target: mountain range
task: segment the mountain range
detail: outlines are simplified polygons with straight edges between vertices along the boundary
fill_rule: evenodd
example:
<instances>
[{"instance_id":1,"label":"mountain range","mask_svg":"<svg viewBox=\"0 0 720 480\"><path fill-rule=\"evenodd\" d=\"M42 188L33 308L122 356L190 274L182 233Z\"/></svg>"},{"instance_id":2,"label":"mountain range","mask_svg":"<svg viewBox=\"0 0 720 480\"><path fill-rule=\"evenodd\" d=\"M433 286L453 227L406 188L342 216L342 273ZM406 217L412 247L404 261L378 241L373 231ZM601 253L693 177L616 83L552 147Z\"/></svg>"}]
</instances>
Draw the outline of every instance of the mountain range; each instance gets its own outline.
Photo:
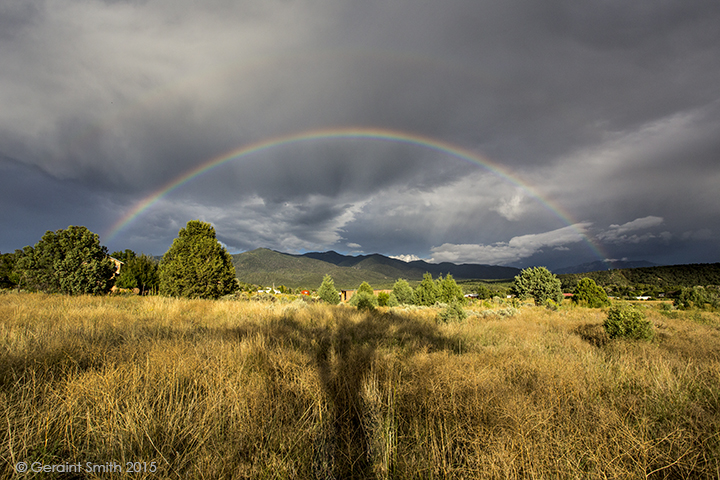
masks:
<instances>
[{"instance_id":1,"label":"mountain range","mask_svg":"<svg viewBox=\"0 0 720 480\"><path fill-rule=\"evenodd\" d=\"M325 252L313 252L302 254L289 254L261 248L246 252L232 255L237 277L242 282L261 285L283 285L293 288L318 288L325 274L331 275L337 289L355 289L362 281L366 281L376 288L391 287L397 279L403 278L409 281L420 281L425 273L431 273L433 277L450 274L457 280L470 279L511 279L520 273L520 269L510 267L476 264L430 263L420 260L407 262L378 254L351 256L343 255L333 251Z\"/></svg>"}]
</instances>

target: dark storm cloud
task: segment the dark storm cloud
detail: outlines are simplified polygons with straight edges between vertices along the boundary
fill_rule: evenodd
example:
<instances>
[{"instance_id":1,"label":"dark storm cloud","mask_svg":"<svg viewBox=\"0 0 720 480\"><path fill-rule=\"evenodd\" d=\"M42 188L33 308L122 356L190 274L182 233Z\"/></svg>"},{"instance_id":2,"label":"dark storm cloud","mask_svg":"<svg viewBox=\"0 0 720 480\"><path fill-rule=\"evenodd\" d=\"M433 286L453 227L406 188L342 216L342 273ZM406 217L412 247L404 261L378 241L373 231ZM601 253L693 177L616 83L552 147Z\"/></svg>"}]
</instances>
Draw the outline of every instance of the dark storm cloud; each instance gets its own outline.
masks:
<instances>
[{"instance_id":1,"label":"dark storm cloud","mask_svg":"<svg viewBox=\"0 0 720 480\"><path fill-rule=\"evenodd\" d=\"M257 1L63 1L23 2L0 0L0 163L5 174L0 200L6 209L0 246L3 251L36 242L53 218L89 225L104 233L138 202L199 165L253 143L306 131L357 126L397 130L447 142L488 157L508 172L514 181L426 147L375 140L322 139L267 148L209 171L166 195L110 239L110 246L161 254L187 220L197 217L214 223L222 241L235 251L264 246L289 251L332 249L469 261L573 263L596 259L586 239L612 258L632 257L661 262L714 261L718 259L720 156L720 5L710 1L546 2L448 0L443 2ZM662 218L642 231L622 233L622 228ZM18 190L33 190L32 201L18 201Z\"/></svg>"}]
</instances>

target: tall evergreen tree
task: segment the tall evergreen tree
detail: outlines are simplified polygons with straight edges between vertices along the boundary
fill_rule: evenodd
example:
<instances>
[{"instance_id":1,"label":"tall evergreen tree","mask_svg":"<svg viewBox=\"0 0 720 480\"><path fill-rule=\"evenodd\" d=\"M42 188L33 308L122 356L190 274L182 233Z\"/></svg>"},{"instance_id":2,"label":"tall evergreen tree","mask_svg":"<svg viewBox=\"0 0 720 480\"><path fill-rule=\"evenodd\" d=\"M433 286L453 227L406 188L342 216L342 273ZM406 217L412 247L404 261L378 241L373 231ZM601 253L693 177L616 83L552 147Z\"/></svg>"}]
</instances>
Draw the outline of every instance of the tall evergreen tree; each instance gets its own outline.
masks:
<instances>
[{"instance_id":1,"label":"tall evergreen tree","mask_svg":"<svg viewBox=\"0 0 720 480\"><path fill-rule=\"evenodd\" d=\"M452 275L448 273L443 279L441 275L438 280L438 301L445 303L458 302L463 305L466 301L461 287L457 285Z\"/></svg>"},{"instance_id":2,"label":"tall evergreen tree","mask_svg":"<svg viewBox=\"0 0 720 480\"><path fill-rule=\"evenodd\" d=\"M429 306L433 305L438 301L439 291L438 287L431 274L426 272L423 277L423 279L420 284L416 288L414 294L414 303L417 305Z\"/></svg>"},{"instance_id":3,"label":"tall evergreen tree","mask_svg":"<svg viewBox=\"0 0 720 480\"><path fill-rule=\"evenodd\" d=\"M326 274L323 279L322 283L318 291L318 296L324 301L330 304L335 305L340 302L340 295L335 287L333 279L330 275Z\"/></svg>"},{"instance_id":4,"label":"tall evergreen tree","mask_svg":"<svg viewBox=\"0 0 720 480\"><path fill-rule=\"evenodd\" d=\"M223 246L217 241L215 229L211 224L197 220L192 220L187 223L186 227L181 229L178 236L163 257L159 266L160 291L161 295L195 298L217 298L235 291L237 287L237 282L235 276L235 269L229 254Z\"/></svg>"}]
</instances>

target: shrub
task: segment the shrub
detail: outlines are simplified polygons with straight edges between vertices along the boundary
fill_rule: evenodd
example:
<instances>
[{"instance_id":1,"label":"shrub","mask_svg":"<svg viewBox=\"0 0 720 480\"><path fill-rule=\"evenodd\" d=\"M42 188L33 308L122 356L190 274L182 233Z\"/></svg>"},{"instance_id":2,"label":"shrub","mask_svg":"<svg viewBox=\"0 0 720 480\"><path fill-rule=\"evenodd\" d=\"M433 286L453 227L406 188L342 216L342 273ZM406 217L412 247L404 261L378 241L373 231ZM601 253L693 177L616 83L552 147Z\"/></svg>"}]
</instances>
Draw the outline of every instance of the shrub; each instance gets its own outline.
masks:
<instances>
[{"instance_id":1,"label":"shrub","mask_svg":"<svg viewBox=\"0 0 720 480\"><path fill-rule=\"evenodd\" d=\"M386 292L379 292L377 296L378 300L378 305L381 306L386 306L388 305L389 297L390 295Z\"/></svg>"},{"instance_id":2,"label":"shrub","mask_svg":"<svg viewBox=\"0 0 720 480\"><path fill-rule=\"evenodd\" d=\"M458 301L453 301L445 308L438 313L438 317L441 321L445 322L456 321L461 321L467 319L467 314Z\"/></svg>"},{"instance_id":3,"label":"shrub","mask_svg":"<svg viewBox=\"0 0 720 480\"><path fill-rule=\"evenodd\" d=\"M650 340L654 337L654 333L652 323L646 319L644 312L628 304L620 304L611 307L608 312L607 317L603 325L609 337L612 338L622 337L637 340Z\"/></svg>"},{"instance_id":4,"label":"shrub","mask_svg":"<svg viewBox=\"0 0 720 480\"><path fill-rule=\"evenodd\" d=\"M389 307L395 307L400 305L400 303L394 293L390 293L388 297L387 304L385 304Z\"/></svg>"},{"instance_id":5,"label":"shrub","mask_svg":"<svg viewBox=\"0 0 720 480\"><path fill-rule=\"evenodd\" d=\"M393 287L393 293L400 304L413 304L413 289L406 280L402 279L398 279L395 283Z\"/></svg>"},{"instance_id":6,"label":"shrub","mask_svg":"<svg viewBox=\"0 0 720 480\"><path fill-rule=\"evenodd\" d=\"M358 310L367 310L371 311L375 309L376 306L378 306L378 300L376 296L368 293L364 291L354 294L349 303L354 306L356 306Z\"/></svg>"}]
</instances>

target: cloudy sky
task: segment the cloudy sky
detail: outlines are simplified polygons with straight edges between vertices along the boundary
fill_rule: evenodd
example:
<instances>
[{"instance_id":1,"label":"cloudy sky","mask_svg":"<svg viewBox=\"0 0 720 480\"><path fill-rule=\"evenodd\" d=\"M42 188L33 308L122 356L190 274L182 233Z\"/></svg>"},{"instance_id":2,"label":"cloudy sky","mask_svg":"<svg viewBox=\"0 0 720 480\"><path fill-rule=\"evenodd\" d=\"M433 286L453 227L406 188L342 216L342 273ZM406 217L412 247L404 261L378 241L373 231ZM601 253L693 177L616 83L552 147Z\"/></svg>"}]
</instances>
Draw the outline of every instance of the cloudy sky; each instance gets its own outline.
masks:
<instances>
[{"instance_id":1,"label":"cloudy sky","mask_svg":"<svg viewBox=\"0 0 720 480\"><path fill-rule=\"evenodd\" d=\"M45 231L85 224L111 249L163 254L186 221L199 218L214 224L219 238L233 254L261 246L287 252L335 250L344 253L373 253L441 261L561 267L607 258L650 261L660 264L719 262L720 254L720 5L716 0L561 1L478 0L244 0L0 0L0 253L36 243ZM215 160L219 165L192 176Z\"/></svg>"}]
</instances>

